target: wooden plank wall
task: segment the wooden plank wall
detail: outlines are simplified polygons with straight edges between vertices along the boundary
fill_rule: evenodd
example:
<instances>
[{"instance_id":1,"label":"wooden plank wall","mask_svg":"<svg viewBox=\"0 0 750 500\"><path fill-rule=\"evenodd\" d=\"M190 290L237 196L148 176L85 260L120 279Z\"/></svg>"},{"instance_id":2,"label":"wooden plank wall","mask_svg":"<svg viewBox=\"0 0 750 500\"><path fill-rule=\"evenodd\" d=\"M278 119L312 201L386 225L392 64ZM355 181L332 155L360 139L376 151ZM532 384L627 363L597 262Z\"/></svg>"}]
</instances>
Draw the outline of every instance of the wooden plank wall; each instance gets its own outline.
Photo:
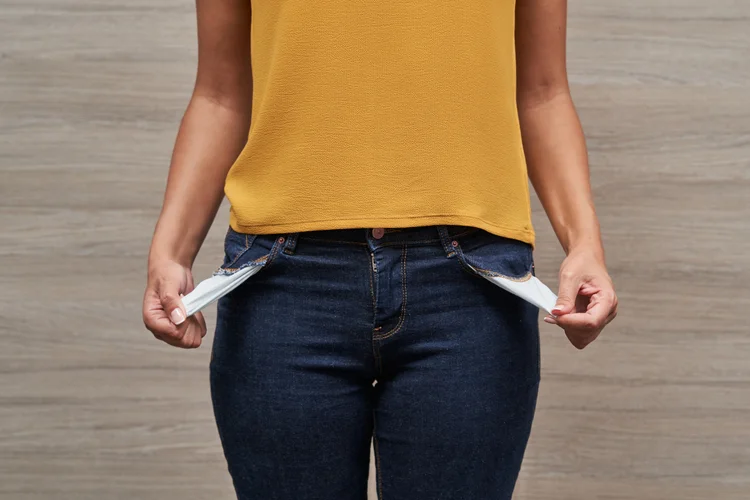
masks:
<instances>
[{"instance_id":1,"label":"wooden plank wall","mask_svg":"<svg viewBox=\"0 0 750 500\"><path fill-rule=\"evenodd\" d=\"M192 87L196 48L193 4L186 0L112 2L103 0L0 0L0 498L4 500L187 500L233 498L211 412L207 374L208 348L186 353L152 341L140 320L146 251L160 204L173 139ZM599 341L580 353L567 344L560 331L543 323L543 381L537 417L516 497L522 500L641 499L728 500L750 498L750 290L750 3L741 1L579 0L570 5L569 64L571 83L590 146L593 185L606 241L608 261L621 298L621 314ZM537 273L554 287L562 254L536 201ZM223 209L195 266L196 277L206 277L219 261L228 212ZM207 314L212 329L215 312Z\"/></svg>"}]
</instances>

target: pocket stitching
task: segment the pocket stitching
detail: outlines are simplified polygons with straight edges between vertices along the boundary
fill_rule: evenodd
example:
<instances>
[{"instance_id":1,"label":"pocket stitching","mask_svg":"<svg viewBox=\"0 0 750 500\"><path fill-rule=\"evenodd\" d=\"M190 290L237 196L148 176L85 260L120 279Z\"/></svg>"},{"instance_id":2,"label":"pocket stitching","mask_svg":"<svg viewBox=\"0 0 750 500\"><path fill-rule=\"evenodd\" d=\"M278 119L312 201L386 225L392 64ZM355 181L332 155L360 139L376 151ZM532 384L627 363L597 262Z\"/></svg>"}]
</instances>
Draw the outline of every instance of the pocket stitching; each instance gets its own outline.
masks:
<instances>
[{"instance_id":1,"label":"pocket stitching","mask_svg":"<svg viewBox=\"0 0 750 500\"><path fill-rule=\"evenodd\" d=\"M500 277L512 281L519 282L523 282L527 281L531 279L533 275L530 271L520 277L516 277L505 275L504 274L489 270L471 264L472 267L481 273L490 277Z\"/></svg>"},{"instance_id":2,"label":"pocket stitching","mask_svg":"<svg viewBox=\"0 0 750 500\"><path fill-rule=\"evenodd\" d=\"M220 266L213 274L230 274L248 267L256 265L260 265L264 268L271 264L277 255L282 244L279 241L276 237L273 247L269 253L238 267L228 267ZM233 264L247 252L251 247L256 235L251 235L248 246L229 265Z\"/></svg>"},{"instance_id":3,"label":"pocket stitching","mask_svg":"<svg viewBox=\"0 0 750 500\"><path fill-rule=\"evenodd\" d=\"M520 282L524 282L530 280L533 276L533 258L530 269L521 277L510 276L480 267L470 262L466 255L464 253L459 244L456 248L457 259L465 271L471 275L485 278L496 277L500 277L511 281Z\"/></svg>"},{"instance_id":4,"label":"pocket stitching","mask_svg":"<svg viewBox=\"0 0 750 500\"><path fill-rule=\"evenodd\" d=\"M252 235L252 239L249 234L245 233L244 236L245 241L245 245L244 249L241 249L236 256L234 256L228 264L220 266L219 269L223 269L227 270L234 269L230 266L232 266L250 249L255 238L255 235ZM230 227L226 237L227 239L232 232L232 228ZM238 233L234 232L237 234L242 234Z\"/></svg>"}]
</instances>

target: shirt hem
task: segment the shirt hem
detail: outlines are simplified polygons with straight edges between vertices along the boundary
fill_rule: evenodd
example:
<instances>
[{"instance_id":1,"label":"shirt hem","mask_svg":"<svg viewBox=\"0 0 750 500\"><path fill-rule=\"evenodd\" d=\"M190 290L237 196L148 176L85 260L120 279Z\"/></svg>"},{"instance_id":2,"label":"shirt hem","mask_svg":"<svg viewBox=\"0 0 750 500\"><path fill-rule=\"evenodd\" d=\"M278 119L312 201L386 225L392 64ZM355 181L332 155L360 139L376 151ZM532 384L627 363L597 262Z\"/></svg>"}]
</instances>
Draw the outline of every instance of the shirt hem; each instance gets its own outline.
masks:
<instances>
[{"instance_id":1,"label":"shirt hem","mask_svg":"<svg viewBox=\"0 0 750 500\"><path fill-rule=\"evenodd\" d=\"M298 232L318 230L325 230L346 229L368 227L400 228L429 225L464 225L477 227L499 236L519 240L535 247L535 232L531 229L506 226L490 222L475 216L454 214L400 217L374 217L323 219L269 224L249 225L240 224L235 217L230 216L230 225L236 232L252 234L269 234L283 232Z\"/></svg>"}]
</instances>

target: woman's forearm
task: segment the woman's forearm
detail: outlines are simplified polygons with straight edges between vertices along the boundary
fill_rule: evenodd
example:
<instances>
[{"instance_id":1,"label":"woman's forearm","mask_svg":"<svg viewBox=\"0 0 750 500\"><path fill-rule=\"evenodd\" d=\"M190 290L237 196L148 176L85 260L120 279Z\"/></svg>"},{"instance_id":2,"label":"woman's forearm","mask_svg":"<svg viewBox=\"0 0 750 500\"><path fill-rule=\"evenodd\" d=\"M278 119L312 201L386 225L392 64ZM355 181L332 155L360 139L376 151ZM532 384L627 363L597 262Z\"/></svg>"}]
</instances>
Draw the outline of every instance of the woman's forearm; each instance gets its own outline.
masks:
<instances>
[{"instance_id":1,"label":"woman's forearm","mask_svg":"<svg viewBox=\"0 0 750 500\"><path fill-rule=\"evenodd\" d=\"M178 133L172 157L162 211L156 226L149 256L150 263L165 258L177 261L187 267L191 266L205 238L223 198L225 178L230 168L246 142L250 121L249 106L232 106L200 94L195 94L188 105Z\"/></svg>"},{"instance_id":2,"label":"woman's forearm","mask_svg":"<svg viewBox=\"0 0 750 500\"><path fill-rule=\"evenodd\" d=\"M566 253L582 248L595 253L603 259L603 253L598 220L595 213L589 179L588 159L584 135L574 105L566 88L545 97L534 95L520 97L518 104L524 146L530 179L558 238Z\"/></svg>"},{"instance_id":3,"label":"woman's forearm","mask_svg":"<svg viewBox=\"0 0 750 500\"><path fill-rule=\"evenodd\" d=\"M545 321L559 325L574 346L581 349L593 341L617 313L617 300L612 281L606 269L598 220L595 213L589 178L588 158L583 131L569 91L566 63L567 0L518 0L516 5L517 99L520 123L529 176L557 236L567 255L560 267L557 303Z\"/></svg>"},{"instance_id":4,"label":"woman's forearm","mask_svg":"<svg viewBox=\"0 0 750 500\"><path fill-rule=\"evenodd\" d=\"M198 348L207 331L205 320L200 312L188 317L181 297L194 289L192 265L209 229L223 198L226 175L247 141L251 117L253 86L250 48L251 2L244 0L197 0L198 64L193 95L182 120L173 151L162 210L155 229L149 254L148 277L143 303L143 323L159 339L171 345L183 348Z\"/></svg>"}]
</instances>

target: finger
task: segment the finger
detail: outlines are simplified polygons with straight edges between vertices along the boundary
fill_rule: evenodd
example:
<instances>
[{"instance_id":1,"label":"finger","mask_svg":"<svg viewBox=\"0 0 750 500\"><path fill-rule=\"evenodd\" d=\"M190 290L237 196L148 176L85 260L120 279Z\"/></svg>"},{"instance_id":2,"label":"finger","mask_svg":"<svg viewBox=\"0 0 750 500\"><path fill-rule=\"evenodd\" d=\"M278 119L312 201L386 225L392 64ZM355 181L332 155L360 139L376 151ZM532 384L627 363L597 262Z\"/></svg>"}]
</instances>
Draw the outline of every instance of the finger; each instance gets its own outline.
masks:
<instances>
[{"instance_id":1,"label":"finger","mask_svg":"<svg viewBox=\"0 0 750 500\"><path fill-rule=\"evenodd\" d=\"M206 334L207 327L202 313L198 312L188 317L186 323L183 323L187 329L185 334L181 340L180 347L188 349L198 348L202 343L202 339Z\"/></svg>"},{"instance_id":2,"label":"finger","mask_svg":"<svg viewBox=\"0 0 750 500\"><path fill-rule=\"evenodd\" d=\"M192 346L192 348L198 348L202 344L202 340L204 336L204 334L202 330L199 325L196 324L193 330L194 330L194 336Z\"/></svg>"},{"instance_id":3,"label":"finger","mask_svg":"<svg viewBox=\"0 0 750 500\"><path fill-rule=\"evenodd\" d=\"M585 332L592 332L602 328L605 324L605 322L609 315L609 309L602 304L596 304L585 312L579 313L572 313L557 317L556 320L557 324L565 329L578 330Z\"/></svg>"},{"instance_id":4,"label":"finger","mask_svg":"<svg viewBox=\"0 0 750 500\"><path fill-rule=\"evenodd\" d=\"M200 323L196 319L191 327L192 336L192 340L190 348L197 348L202 344L202 340L204 335L202 327Z\"/></svg>"},{"instance_id":5,"label":"finger","mask_svg":"<svg viewBox=\"0 0 750 500\"><path fill-rule=\"evenodd\" d=\"M582 349L587 345L584 341L582 336L578 334L570 333L567 331L565 331L566 336L571 344L578 349Z\"/></svg>"},{"instance_id":6,"label":"finger","mask_svg":"<svg viewBox=\"0 0 750 500\"><path fill-rule=\"evenodd\" d=\"M177 284L165 281L161 285L159 289L159 298L163 309L167 314L171 322L175 325L182 325L187 318L186 312L180 296L180 291Z\"/></svg>"},{"instance_id":7,"label":"finger","mask_svg":"<svg viewBox=\"0 0 750 500\"><path fill-rule=\"evenodd\" d=\"M188 334L192 335L190 339L186 339L183 343L185 348L193 348L197 347L201 344L201 340L206 334L207 329L205 320L201 312L197 312L187 318L185 324L189 324L189 329ZM192 288L191 282L188 282L187 290ZM182 305L182 310L185 310L183 302ZM181 301L184 296L185 295L181 294Z\"/></svg>"},{"instance_id":8,"label":"finger","mask_svg":"<svg viewBox=\"0 0 750 500\"><path fill-rule=\"evenodd\" d=\"M569 340L576 348L580 349L584 348L598 338L604 327L617 317L617 311L614 311L608 315L601 327L592 330L569 327L565 330L566 335Z\"/></svg>"},{"instance_id":9,"label":"finger","mask_svg":"<svg viewBox=\"0 0 750 500\"><path fill-rule=\"evenodd\" d=\"M172 335L162 335L154 333L154 337L163 342L174 347L181 347L181 339L176 338L176 336Z\"/></svg>"},{"instance_id":10,"label":"finger","mask_svg":"<svg viewBox=\"0 0 750 500\"><path fill-rule=\"evenodd\" d=\"M193 333L193 329L188 326L187 323L184 323L184 331L177 335L162 335L154 334L155 337L160 340L171 346L184 349L194 348L196 334Z\"/></svg>"},{"instance_id":11,"label":"finger","mask_svg":"<svg viewBox=\"0 0 750 500\"><path fill-rule=\"evenodd\" d=\"M195 320L199 323L198 324L200 331L200 336L201 338L205 337L205 336L207 332L207 328L204 316L203 317L202 313L199 312L194 315Z\"/></svg>"},{"instance_id":12,"label":"finger","mask_svg":"<svg viewBox=\"0 0 750 500\"><path fill-rule=\"evenodd\" d=\"M560 283L558 291L558 297L556 303L550 312L555 316L564 315L570 313L574 310L576 301L581 284L580 278L576 275L566 271L562 271L560 277Z\"/></svg>"},{"instance_id":13,"label":"finger","mask_svg":"<svg viewBox=\"0 0 750 500\"><path fill-rule=\"evenodd\" d=\"M171 321L166 315L163 310L159 309L160 310L153 310L147 311L144 315L144 323L148 330L155 334L163 336L179 336L179 327L175 325Z\"/></svg>"},{"instance_id":14,"label":"finger","mask_svg":"<svg viewBox=\"0 0 750 500\"><path fill-rule=\"evenodd\" d=\"M170 336L177 335L178 327L173 324L167 316L162 307L161 302L156 292L149 291L144 299L143 312L143 318L144 324L148 330L158 337L163 336Z\"/></svg>"},{"instance_id":15,"label":"finger","mask_svg":"<svg viewBox=\"0 0 750 500\"><path fill-rule=\"evenodd\" d=\"M595 330L585 330L568 327L564 329L565 335L573 346L580 350L584 348L596 339L601 331L601 329ZM547 316L544 319L545 322L563 327L558 322L558 318ZM562 317L568 317L568 315Z\"/></svg>"},{"instance_id":16,"label":"finger","mask_svg":"<svg viewBox=\"0 0 750 500\"><path fill-rule=\"evenodd\" d=\"M196 342L196 338L201 338L195 331L194 325L190 325L186 333L180 341L180 347L186 349L191 349L195 347Z\"/></svg>"},{"instance_id":17,"label":"finger","mask_svg":"<svg viewBox=\"0 0 750 500\"><path fill-rule=\"evenodd\" d=\"M608 317L605 323L605 325L607 325L612 321L614 320L617 315L617 311L613 311Z\"/></svg>"},{"instance_id":18,"label":"finger","mask_svg":"<svg viewBox=\"0 0 750 500\"><path fill-rule=\"evenodd\" d=\"M587 312L596 307L600 307L606 313L606 317L602 326L606 325L613 320L617 313L617 298L613 290L604 290L592 296L592 300L587 307Z\"/></svg>"},{"instance_id":19,"label":"finger","mask_svg":"<svg viewBox=\"0 0 750 500\"><path fill-rule=\"evenodd\" d=\"M570 342L573 346L580 350L583 349L594 341L598 336L600 331L593 333L585 334L577 333L573 333L566 331L566 336Z\"/></svg>"},{"instance_id":20,"label":"finger","mask_svg":"<svg viewBox=\"0 0 750 500\"><path fill-rule=\"evenodd\" d=\"M194 315L187 318L188 319L178 327L181 331L179 335L172 337L170 344L185 349L192 349L200 346L204 334L203 331L205 328L205 322L202 317L197 317Z\"/></svg>"}]
</instances>

